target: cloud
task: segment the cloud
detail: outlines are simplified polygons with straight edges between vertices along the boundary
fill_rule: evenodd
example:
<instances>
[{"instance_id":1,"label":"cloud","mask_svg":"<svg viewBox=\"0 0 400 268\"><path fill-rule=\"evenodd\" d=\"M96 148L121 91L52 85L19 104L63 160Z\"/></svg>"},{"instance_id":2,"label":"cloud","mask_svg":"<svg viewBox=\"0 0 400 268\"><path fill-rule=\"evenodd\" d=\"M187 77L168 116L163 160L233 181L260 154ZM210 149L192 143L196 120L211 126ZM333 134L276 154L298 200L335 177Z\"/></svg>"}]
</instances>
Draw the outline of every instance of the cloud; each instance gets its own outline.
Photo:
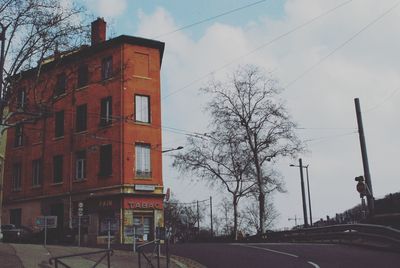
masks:
<instances>
[{"instance_id":1,"label":"cloud","mask_svg":"<svg viewBox=\"0 0 400 268\"><path fill-rule=\"evenodd\" d=\"M113 1L107 0L87 0L86 3L87 7L92 10L99 16L109 18L114 18L119 16L123 14L127 6L127 4L126 0L111 0Z\"/></svg>"},{"instance_id":2,"label":"cloud","mask_svg":"<svg viewBox=\"0 0 400 268\"><path fill-rule=\"evenodd\" d=\"M277 18L268 17L250 18L246 25L234 26L217 22L211 23L199 38L193 39L189 29L160 37L167 44L162 69L163 125L203 133L207 130L208 116L202 109L208 98L199 94L199 90L211 76L224 77L238 64L252 63L271 70L282 86L288 85L282 95L293 118L303 129L297 133L304 139L326 138L308 142L310 153L302 156L303 162L310 165L310 182L313 205L313 215L317 218L333 215L359 203L359 197L355 189L354 177L363 173L357 133L348 134L357 130L353 98L359 97L361 101L373 184L376 197L381 197L388 193L400 190L400 182L397 178L398 153L400 128L397 123L400 113L396 107L400 100L400 84L398 50L400 46L400 29L395 27L400 10L395 9L351 40L352 37L390 8L393 3L379 3L371 0L350 2L254 53L249 52L334 7L344 1L290 0L285 3L284 16ZM285 178L288 194L275 195L276 206L282 215L279 226L291 225L286 218L302 215L298 171L288 167L289 163L297 160L283 159L277 164ZM156 36L179 28L173 16L165 9L160 7L150 14L140 11L138 35ZM188 179L175 179L181 176L170 167L170 157L164 156L164 179L167 186L172 187L178 198L189 200L205 198L219 193L187 183ZM185 144L185 136L163 130L163 145L174 147ZM240 59L232 64L222 68L234 59ZM177 90L181 90L172 96L164 98ZM367 111L371 106L377 109ZM399 93L392 94L398 88ZM346 40L350 41L342 47Z\"/></svg>"}]
</instances>

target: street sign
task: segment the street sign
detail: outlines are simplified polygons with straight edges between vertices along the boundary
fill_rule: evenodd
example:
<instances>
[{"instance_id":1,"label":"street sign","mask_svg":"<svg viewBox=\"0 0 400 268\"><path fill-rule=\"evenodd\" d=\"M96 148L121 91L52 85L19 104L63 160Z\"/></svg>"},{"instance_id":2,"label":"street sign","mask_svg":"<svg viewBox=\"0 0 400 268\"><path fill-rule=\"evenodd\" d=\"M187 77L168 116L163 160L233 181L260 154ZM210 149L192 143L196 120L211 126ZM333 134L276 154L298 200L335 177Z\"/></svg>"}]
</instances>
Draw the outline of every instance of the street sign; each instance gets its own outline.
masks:
<instances>
[{"instance_id":1,"label":"street sign","mask_svg":"<svg viewBox=\"0 0 400 268\"><path fill-rule=\"evenodd\" d=\"M57 216L38 216L35 222L38 227L40 227L45 228L43 227L50 228L56 228L57 226Z\"/></svg>"},{"instance_id":2,"label":"street sign","mask_svg":"<svg viewBox=\"0 0 400 268\"><path fill-rule=\"evenodd\" d=\"M79 202L78 204L78 208L83 208L83 202Z\"/></svg>"},{"instance_id":3,"label":"street sign","mask_svg":"<svg viewBox=\"0 0 400 268\"><path fill-rule=\"evenodd\" d=\"M364 182L360 181L357 183L357 184L356 188L359 193L361 194L365 194L366 192L366 186Z\"/></svg>"}]
</instances>

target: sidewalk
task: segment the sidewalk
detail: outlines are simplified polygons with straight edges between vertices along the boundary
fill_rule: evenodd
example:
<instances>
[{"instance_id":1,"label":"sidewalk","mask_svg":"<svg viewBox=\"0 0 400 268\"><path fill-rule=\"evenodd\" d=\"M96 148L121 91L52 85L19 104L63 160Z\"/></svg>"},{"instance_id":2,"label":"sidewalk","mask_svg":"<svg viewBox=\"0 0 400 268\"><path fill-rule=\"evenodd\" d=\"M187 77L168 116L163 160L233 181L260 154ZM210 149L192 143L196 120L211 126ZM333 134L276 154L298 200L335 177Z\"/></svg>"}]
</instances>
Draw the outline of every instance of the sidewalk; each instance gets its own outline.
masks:
<instances>
[{"instance_id":1,"label":"sidewalk","mask_svg":"<svg viewBox=\"0 0 400 268\"><path fill-rule=\"evenodd\" d=\"M60 246L50 245L45 248L43 245L23 244L12 244L0 243L0 267L5 268L44 268L55 267L49 264L49 258L54 257L73 254L98 251L101 249L95 248L89 248L70 246ZM111 263L111 267L131 267L133 268L138 267L138 255L132 252L120 250L114 250L114 255L110 257ZM101 254L67 258L62 261L72 267L82 268L91 267L104 255ZM179 257L171 257L170 268L187 268L198 267L193 261ZM165 268L166 266L166 258L161 255L160 262L160 267ZM107 268L107 261L105 257L97 267L103 268ZM142 267L146 267L144 258L142 258ZM157 263L155 259L153 265L157 268Z\"/></svg>"}]
</instances>

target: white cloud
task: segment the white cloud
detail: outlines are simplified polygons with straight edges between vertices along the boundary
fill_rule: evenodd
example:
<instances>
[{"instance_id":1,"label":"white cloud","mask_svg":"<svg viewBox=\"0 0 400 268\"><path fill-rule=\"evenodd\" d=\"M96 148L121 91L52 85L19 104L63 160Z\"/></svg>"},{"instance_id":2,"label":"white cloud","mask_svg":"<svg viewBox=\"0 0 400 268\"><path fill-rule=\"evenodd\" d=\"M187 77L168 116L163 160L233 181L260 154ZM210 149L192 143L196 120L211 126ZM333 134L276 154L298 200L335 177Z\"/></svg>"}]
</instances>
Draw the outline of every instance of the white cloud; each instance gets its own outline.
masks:
<instances>
[{"instance_id":1,"label":"white cloud","mask_svg":"<svg viewBox=\"0 0 400 268\"><path fill-rule=\"evenodd\" d=\"M110 18L114 18L119 16L122 15L125 10L127 6L127 4L126 0L111 0L113 1L107 0L86 0L86 4L88 8L96 12L96 15L103 17Z\"/></svg>"},{"instance_id":2,"label":"white cloud","mask_svg":"<svg viewBox=\"0 0 400 268\"><path fill-rule=\"evenodd\" d=\"M312 190L313 216L317 218L343 211L360 202L355 187L354 177L363 173L357 134L345 136L339 135L355 131L356 125L353 97L360 97L362 107L374 190L377 197L381 197L388 193L400 190L397 168L400 129L396 123L400 113L396 108L400 100L400 92L392 95L393 91L400 86L398 49L400 45L400 29L395 27L400 10L396 9L373 25L287 88L283 94L293 118L301 127L316 128L298 132L305 139L331 137L308 143L311 153L303 155L304 162L310 165L310 182ZM210 25L201 37L195 40L189 35L190 29L159 38L167 43L162 69L162 91L165 96L190 83L187 88L172 96L163 100L163 125L194 131L205 132L208 119L202 108L207 99L197 93L207 79L191 83L236 58L343 2L343 1L291 0L286 2L284 15L281 19L263 18L254 18L242 27L233 26L216 22ZM327 55L390 7L393 3L369 1L354 1L338 9L257 52L241 59L238 63L253 63L273 71L283 86L297 78L305 71ZM291 225L286 218L302 214L298 171L287 166L293 160L283 160L278 164L285 178L289 193L275 196L276 207L282 214L280 226ZM154 36L179 28L171 14L162 7L151 14L140 13L139 35ZM179 198L190 200L194 198L203 199L215 193L175 178L181 176L171 169L169 157L164 156L164 178L166 185L172 187ZM184 145L185 137L164 130L163 143L168 146ZM373 110L366 112L368 108L380 103L389 96L388 100ZM232 67L228 67L214 75L221 76L230 71Z\"/></svg>"}]
</instances>

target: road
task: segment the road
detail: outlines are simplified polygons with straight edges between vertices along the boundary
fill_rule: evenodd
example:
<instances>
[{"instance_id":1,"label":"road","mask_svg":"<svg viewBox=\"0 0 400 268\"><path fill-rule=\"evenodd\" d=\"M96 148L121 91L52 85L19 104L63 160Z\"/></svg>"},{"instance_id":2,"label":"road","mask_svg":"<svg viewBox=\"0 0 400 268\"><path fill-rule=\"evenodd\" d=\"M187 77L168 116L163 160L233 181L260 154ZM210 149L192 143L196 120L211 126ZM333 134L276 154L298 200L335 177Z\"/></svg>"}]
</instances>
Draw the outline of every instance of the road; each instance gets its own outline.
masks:
<instances>
[{"instance_id":1,"label":"road","mask_svg":"<svg viewBox=\"0 0 400 268\"><path fill-rule=\"evenodd\" d=\"M364 268L375 267L384 268L396 268L400 267L400 254L395 253L369 249L361 247L343 245L323 244L295 244L287 243L283 244L261 243L240 244L238 243L212 243L186 243L182 244L171 245L171 254L178 255L192 259L205 266L211 268L215 267L222 268L233 268L282 267L329 268L333 267L348 268L355 268L360 267Z\"/></svg>"}]
</instances>

